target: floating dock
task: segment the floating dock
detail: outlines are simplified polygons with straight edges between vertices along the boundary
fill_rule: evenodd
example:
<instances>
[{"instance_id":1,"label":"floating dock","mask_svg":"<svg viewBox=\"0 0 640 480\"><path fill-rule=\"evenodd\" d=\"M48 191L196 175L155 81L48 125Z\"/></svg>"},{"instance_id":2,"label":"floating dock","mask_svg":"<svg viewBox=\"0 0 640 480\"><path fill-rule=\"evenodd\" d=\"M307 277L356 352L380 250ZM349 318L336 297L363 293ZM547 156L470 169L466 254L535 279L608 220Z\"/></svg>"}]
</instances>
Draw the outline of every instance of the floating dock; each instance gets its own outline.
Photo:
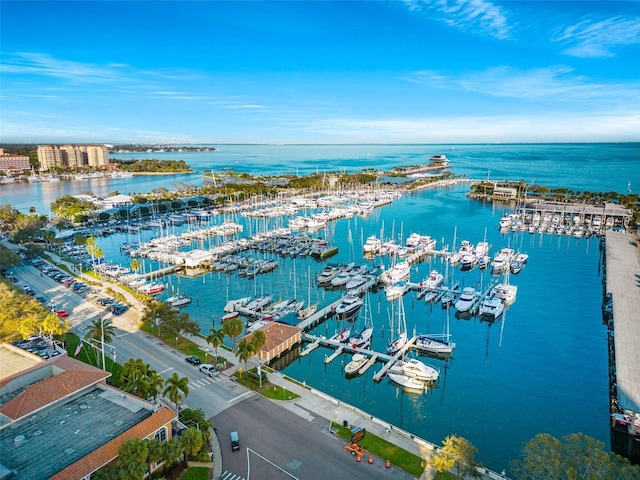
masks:
<instances>
[{"instance_id":1,"label":"floating dock","mask_svg":"<svg viewBox=\"0 0 640 480\"><path fill-rule=\"evenodd\" d=\"M414 336L406 342L404 346L392 357L387 356L391 360L386 362L384 366L374 375L373 380L377 382L381 381L391 366L404 355L406 351L413 347L416 341L416 337Z\"/></svg>"}]
</instances>

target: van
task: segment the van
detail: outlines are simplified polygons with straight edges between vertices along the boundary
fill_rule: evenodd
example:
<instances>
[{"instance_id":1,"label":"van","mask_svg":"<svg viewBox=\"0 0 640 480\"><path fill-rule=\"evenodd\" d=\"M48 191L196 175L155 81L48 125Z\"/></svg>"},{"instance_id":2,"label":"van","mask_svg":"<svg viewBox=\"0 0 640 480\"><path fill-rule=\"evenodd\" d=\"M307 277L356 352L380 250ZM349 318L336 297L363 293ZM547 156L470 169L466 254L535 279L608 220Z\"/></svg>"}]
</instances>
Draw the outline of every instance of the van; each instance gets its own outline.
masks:
<instances>
[{"instance_id":1,"label":"van","mask_svg":"<svg viewBox=\"0 0 640 480\"><path fill-rule=\"evenodd\" d=\"M239 437L237 432L233 430L230 434L231 445L232 451L239 450L240 448Z\"/></svg>"}]
</instances>

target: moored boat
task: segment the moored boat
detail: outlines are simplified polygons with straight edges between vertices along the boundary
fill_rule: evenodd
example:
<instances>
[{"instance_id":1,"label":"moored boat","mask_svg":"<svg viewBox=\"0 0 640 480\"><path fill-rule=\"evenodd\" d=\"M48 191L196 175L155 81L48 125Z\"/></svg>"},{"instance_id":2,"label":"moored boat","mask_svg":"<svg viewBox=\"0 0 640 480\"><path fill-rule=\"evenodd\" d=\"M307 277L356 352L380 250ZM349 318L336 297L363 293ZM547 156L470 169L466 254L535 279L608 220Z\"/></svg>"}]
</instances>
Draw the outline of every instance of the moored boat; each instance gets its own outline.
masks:
<instances>
[{"instance_id":1,"label":"moored boat","mask_svg":"<svg viewBox=\"0 0 640 480\"><path fill-rule=\"evenodd\" d=\"M347 376L351 376L356 375L361 368L365 365L367 361L367 357L364 355L359 353L355 353L352 357L351 361L345 365L344 371Z\"/></svg>"}]
</instances>

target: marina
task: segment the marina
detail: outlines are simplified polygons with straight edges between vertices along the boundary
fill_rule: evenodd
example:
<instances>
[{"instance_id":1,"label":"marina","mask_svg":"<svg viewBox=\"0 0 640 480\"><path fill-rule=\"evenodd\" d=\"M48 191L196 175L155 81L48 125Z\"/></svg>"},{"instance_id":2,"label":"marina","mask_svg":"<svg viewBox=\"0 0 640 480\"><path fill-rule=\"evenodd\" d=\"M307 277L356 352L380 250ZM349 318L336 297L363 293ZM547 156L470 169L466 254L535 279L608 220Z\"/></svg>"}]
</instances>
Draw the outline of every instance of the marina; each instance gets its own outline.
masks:
<instances>
[{"instance_id":1,"label":"marina","mask_svg":"<svg viewBox=\"0 0 640 480\"><path fill-rule=\"evenodd\" d=\"M390 269L392 256L365 257L362 247L370 235L401 246L412 231L437 239L437 251L454 253L453 233L457 227L457 238L491 245L485 255L492 259L502 247L530 255L524 267L508 279L518 287L517 299L495 322L482 321L475 313L443 308L436 301L439 291L427 302L411 289L404 295L408 333L444 334L447 314L451 321L450 334L457 347L448 358L425 358L441 372L438 382L421 392L410 392L388 381L372 382L377 367L346 379L344 366L352 357L347 348L330 363L323 362L334 347L317 347L302 357L294 351L272 364L278 371L437 444L453 431L469 439L478 449L477 459L498 472L519 454L521 446L537 433L546 432L558 437L579 431L610 444L609 423L594 420L609 412L607 347L602 319L602 285L598 267L601 254L597 238L556 235L534 235L519 231L500 232L499 219L511 212L509 206L468 200L469 182L440 188L415 191L363 216L343 217L329 224L328 232L339 252L327 261L338 264L354 262ZM531 146L494 145L488 146L439 146L435 152L446 152L455 173L472 178L485 178L490 164L492 177L536 179L536 183L555 187L577 184L583 190L626 191L629 171L636 171L637 157L625 146ZM255 277L239 276L239 270L227 273L204 265L183 270L192 274L170 274L161 279L167 285L160 299L184 294L193 300L182 309L200 324L204 333L210 328L212 315L219 321L227 301L270 292L276 301L299 298L318 305L317 314L342 298L347 291L318 288L315 278L328 262L307 256L282 256L251 249L245 256L274 259L278 267ZM315 173L318 158L332 158L332 164L355 172L364 166L358 159L363 146L317 147L225 146L224 163L238 162L238 170L254 171ZM17 208L28 210L33 204L38 210L61 194L90 189L101 197L118 188L121 192L150 191L176 181L197 184L203 180L196 175L174 175L171 179L151 177L127 179L97 178L83 181L8 185ZM468 286L485 293L491 283L504 281L504 274L493 275L490 266L481 269L481 260L467 270L446 261L448 254L430 255L412 265L408 282L412 286L421 284L434 269L444 275L443 288L459 282L461 291ZM372 284L366 296L372 305L374 331L369 351L385 353L391 334L391 305L380 288ZM157 237L160 227L112 233L97 240L107 260L128 267L132 259L119 250L122 244ZM366 165L416 164L414 155L433 154L433 147L366 146ZM221 223L225 218L244 226L241 238L285 226L274 217L246 217L228 203L225 212L206 222ZM331 314L325 319L315 318L308 335L329 338L344 326ZM186 162L211 168L221 157L194 153ZM167 267L161 261L140 257L146 271ZM195 240L191 248L200 249L199 242L220 243L214 238ZM194 228L188 221L175 230ZM265 157L250 156L257 147ZM487 436L485 426L491 424L493 435ZM324 229L309 234L325 236ZM610 158L618 159L614 164L604 164Z\"/></svg>"}]
</instances>

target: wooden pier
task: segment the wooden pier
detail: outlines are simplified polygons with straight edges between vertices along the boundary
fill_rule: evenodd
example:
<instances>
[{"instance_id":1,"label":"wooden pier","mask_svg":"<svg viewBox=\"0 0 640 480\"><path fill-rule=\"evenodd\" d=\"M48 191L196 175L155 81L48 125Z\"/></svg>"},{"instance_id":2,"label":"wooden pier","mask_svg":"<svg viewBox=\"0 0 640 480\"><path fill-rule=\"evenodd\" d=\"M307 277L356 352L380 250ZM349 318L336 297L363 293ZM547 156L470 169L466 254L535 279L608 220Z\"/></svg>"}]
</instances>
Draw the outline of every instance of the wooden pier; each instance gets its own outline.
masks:
<instances>
[{"instance_id":1,"label":"wooden pier","mask_svg":"<svg viewBox=\"0 0 640 480\"><path fill-rule=\"evenodd\" d=\"M311 315L307 318L300 322L297 326L305 331L305 332L309 330L322 320L334 314L337 307L344 299L343 297L337 300Z\"/></svg>"},{"instance_id":2,"label":"wooden pier","mask_svg":"<svg viewBox=\"0 0 640 480\"><path fill-rule=\"evenodd\" d=\"M386 374L389 369L394 365L396 361L400 359L400 357L404 355L406 351L413 347L416 341L416 337L414 336L405 343L405 344L395 355L391 356L385 355L389 359L378 372L374 375L373 380L377 382L381 381Z\"/></svg>"},{"instance_id":3,"label":"wooden pier","mask_svg":"<svg viewBox=\"0 0 640 480\"><path fill-rule=\"evenodd\" d=\"M324 361L326 365L342 354L345 348L344 344L337 348L335 352L333 352L330 356L326 357Z\"/></svg>"},{"instance_id":4,"label":"wooden pier","mask_svg":"<svg viewBox=\"0 0 640 480\"><path fill-rule=\"evenodd\" d=\"M361 375L365 373L368 369L376 363L378 359L378 355L377 354L373 354L365 364L358 370L358 374Z\"/></svg>"}]
</instances>

